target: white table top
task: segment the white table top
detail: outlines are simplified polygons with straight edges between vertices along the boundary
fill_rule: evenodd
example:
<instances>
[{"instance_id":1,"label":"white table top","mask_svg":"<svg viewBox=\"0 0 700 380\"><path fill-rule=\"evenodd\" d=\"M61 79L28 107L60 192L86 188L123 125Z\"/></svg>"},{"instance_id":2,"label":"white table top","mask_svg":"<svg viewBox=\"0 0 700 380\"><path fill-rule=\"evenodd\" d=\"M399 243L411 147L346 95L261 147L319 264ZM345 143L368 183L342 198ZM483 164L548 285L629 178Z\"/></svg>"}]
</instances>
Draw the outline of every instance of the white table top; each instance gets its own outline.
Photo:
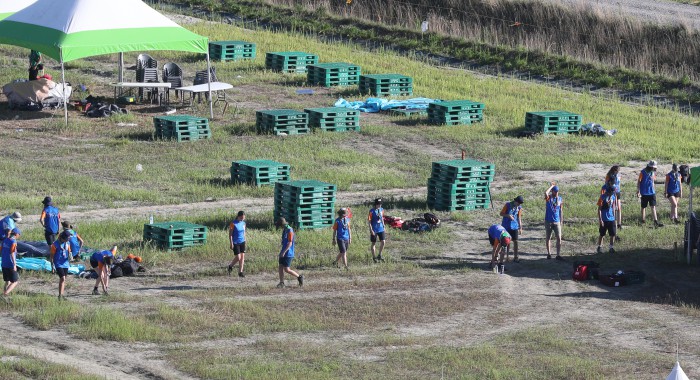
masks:
<instances>
[{"instance_id":1,"label":"white table top","mask_svg":"<svg viewBox=\"0 0 700 380\"><path fill-rule=\"evenodd\" d=\"M175 88L175 90L197 93L200 92L207 92L209 89L209 84L205 83L206 84L201 84L197 85L182 87ZM222 82L211 82L211 91L219 91L233 88L234 87L230 84Z\"/></svg>"},{"instance_id":2,"label":"white table top","mask_svg":"<svg viewBox=\"0 0 700 380\"><path fill-rule=\"evenodd\" d=\"M161 88L171 88L171 83L155 82L118 82L114 83L110 83L110 86L117 87L125 87L142 88L140 87L147 88L152 88L156 87Z\"/></svg>"}]
</instances>

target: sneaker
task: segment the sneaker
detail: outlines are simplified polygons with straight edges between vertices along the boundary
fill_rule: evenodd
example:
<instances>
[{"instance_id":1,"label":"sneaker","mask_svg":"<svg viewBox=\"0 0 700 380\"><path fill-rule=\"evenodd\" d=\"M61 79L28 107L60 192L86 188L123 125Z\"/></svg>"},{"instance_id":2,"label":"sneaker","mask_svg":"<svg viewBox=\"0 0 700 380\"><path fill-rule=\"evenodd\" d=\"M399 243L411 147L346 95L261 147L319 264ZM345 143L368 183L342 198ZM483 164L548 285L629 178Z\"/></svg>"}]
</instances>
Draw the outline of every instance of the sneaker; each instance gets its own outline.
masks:
<instances>
[{"instance_id":1,"label":"sneaker","mask_svg":"<svg viewBox=\"0 0 700 380\"><path fill-rule=\"evenodd\" d=\"M621 240L621 239L620 237L616 235L615 237L615 241L618 242L622 241Z\"/></svg>"},{"instance_id":2,"label":"sneaker","mask_svg":"<svg viewBox=\"0 0 700 380\"><path fill-rule=\"evenodd\" d=\"M242 272L238 272L238 276L243 278L244 276L245 278L245 274Z\"/></svg>"},{"instance_id":3,"label":"sneaker","mask_svg":"<svg viewBox=\"0 0 700 380\"><path fill-rule=\"evenodd\" d=\"M98 295L100 294L98 289L94 288L96 289L93 289L92 294L93 295Z\"/></svg>"},{"instance_id":4,"label":"sneaker","mask_svg":"<svg viewBox=\"0 0 700 380\"><path fill-rule=\"evenodd\" d=\"M278 282L277 288L284 288L285 286L284 282L280 282L279 284Z\"/></svg>"},{"instance_id":5,"label":"sneaker","mask_svg":"<svg viewBox=\"0 0 700 380\"><path fill-rule=\"evenodd\" d=\"M109 295L108 291L104 291L103 294L105 296L109 296Z\"/></svg>"},{"instance_id":6,"label":"sneaker","mask_svg":"<svg viewBox=\"0 0 700 380\"><path fill-rule=\"evenodd\" d=\"M603 248L599 246L596 251L596 253L601 254L603 253L602 249Z\"/></svg>"},{"instance_id":7,"label":"sneaker","mask_svg":"<svg viewBox=\"0 0 700 380\"><path fill-rule=\"evenodd\" d=\"M647 222L644 220L645 219L641 220L641 224L645 224Z\"/></svg>"},{"instance_id":8,"label":"sneaker","mask_svg":"<svg viewBox=\"0 0 700 380\"><path fill-rule=\"evenodd\" d=\"M616 252L614 248L612 247L609 248L609 253L614 254Z\"/></svg>"},{"instance_id":9,"label":"sneaker","mask_svg":"<svg viewBox=\"0 0 700 380\"><path fill-rule=\"evenodd\" d=\"M563 261L564 259L562 256L558 255L555 257L556 260Z\"/></svg>"},{"instance_id":10,"label":"sneaker","mask_svg":"<svg viewBox=\"0 0 700 380\"><path fill-rule=\"evenodd\" d=\"M617 229L621 229L619 230L623 229L623 226L620 224L618 224L617 227Z\"/></svg>"},{"instance_id":11,"label":"sneaker","mask_svg":"<svg viewBox=\"0 0 700 380\"><path fill-rule=\"evenodd\" d=\"M664 225L663 223L656 221L654 221L655 228L656 227L663 227Z\"/></svg>"},{"instance_id":12,"label":"sneaker","mask_svg":"<svg viewBox=\"0 0 700 380\"><path fill-rule=\"evenodd\" d=\"M379 262L383 262L385 261L381 255L379 255L378 257L377 255L377 259Z\"/></svg>"},{"instance_id":13,"label":"sneaker","mask_svg":"<svg viewBox=\"0 0 700 380\"><path fill-rule=\"evenodd\" d=\"M233 267L229 265L227 269L227 272L229 276L232 274Z\"/></svg>"},{"instance_id":14,"label":"sneaker","mask_svg":"<svg viewBox=\"0 0 700 380\"><path fill-rule=\"evenodd\" d=\"M546 259L551 259L552 258L551 254L548 254L546 257ZM557 257L559 257L558 255Z\"/></svg>"},{"instance_id":15,"label":"sneaker","mask_svg":"<svg viewBox=\"0 0 700 380\"><path fill-rule=\"evenodd\" d=\"M372 258L374 263L378 263L378 259L375 257Z\"/></svg>"},{"instance_id":16,"label":"sneaker","mask_svg":"<svg viewBox=\"0 0 700 380\"><path fill-rule=\"evenodd\" d=\"M305 276L301 275L297 278L298 282L298 283L300 287L303 286L304 278L304 277Z\"/></svg>"}]
</instances>

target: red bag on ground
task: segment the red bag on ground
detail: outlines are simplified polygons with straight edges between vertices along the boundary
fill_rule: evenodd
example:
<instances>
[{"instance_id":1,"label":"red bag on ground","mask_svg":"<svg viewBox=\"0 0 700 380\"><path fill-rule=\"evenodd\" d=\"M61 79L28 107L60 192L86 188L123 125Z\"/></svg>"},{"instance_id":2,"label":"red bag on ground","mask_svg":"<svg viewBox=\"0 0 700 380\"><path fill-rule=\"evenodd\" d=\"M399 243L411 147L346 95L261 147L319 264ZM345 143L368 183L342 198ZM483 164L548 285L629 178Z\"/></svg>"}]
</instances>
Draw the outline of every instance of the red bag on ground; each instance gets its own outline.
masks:
<instances>
[{"instance_id":1,"label":"red bag on ground","mask_svg":"<svg viewBox=\"0 0 700 380\"><path fill-rule=\"evenodd\" d=\"M587 265L578 265L576 269L574 270L573 275L573 279L579 281L585 281L589 279L589 270Z\"/></svg>"}]
</instances>

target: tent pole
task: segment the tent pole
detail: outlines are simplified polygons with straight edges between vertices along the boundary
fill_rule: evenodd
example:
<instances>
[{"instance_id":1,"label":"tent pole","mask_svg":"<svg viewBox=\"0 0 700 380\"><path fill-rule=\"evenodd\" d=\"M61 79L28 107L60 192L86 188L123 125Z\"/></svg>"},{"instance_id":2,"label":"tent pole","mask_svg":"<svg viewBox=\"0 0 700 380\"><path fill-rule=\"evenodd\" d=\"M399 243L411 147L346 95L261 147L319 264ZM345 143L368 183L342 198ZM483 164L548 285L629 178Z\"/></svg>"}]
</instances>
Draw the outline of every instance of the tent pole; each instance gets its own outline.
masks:
<instances>
[{"instance_id":1,"label":"tent pole","mask_svg":"<svg viewBox=\"0 0 700 380\"><path fill-rule=\"evenodd\" d=\"M61 66L62 82L63 99L64 105L64 117L65 125L67 128L68 124L67 103L65 85L66 87L65 76L64 62L63 60L62 49L59 51L60 55Z\"/></svg>"},{"instance_id":2,"label":"tent pole","mask_svg":"<svg viewBox=\"0 0 700 380\"><path fill-rule=\"evenodd\" d=\"M123 78L123 52L120 52L119 55L119 65L118 82L122 82L124 81Z\"/></svg>"},{"instance_id":3,"label":"tent pole","mask_svg":"<svg viewBox=\"0 0 700 380\"><path fill-rule=\"evenodd\" d=\"M693 191L693 187L691 184L689 187L689 208L687 220L688 225L686 233L686 239L687 245L686 252L687 260L687 264L691 264L692 250L692 246L694 242L690 241L692 240L691 228L692 228L691 224L692 220L691 218L693 210L692 205ZM700 255L700 249L699 252Z\"/></svg>"},{"instance_id":4,"label":"tent pole","mask_svg":"<svg viewBox=\"0 0 700 380\"><path fill-rule=\"evenodd\" d=\"M210 118L212 119L214 118L213 111L213 103L211 89L211 70L210 57L208 49L207 50L206 55L207 63L208 93L209 102L210 114Z\"/></svg>"}]
</instances>

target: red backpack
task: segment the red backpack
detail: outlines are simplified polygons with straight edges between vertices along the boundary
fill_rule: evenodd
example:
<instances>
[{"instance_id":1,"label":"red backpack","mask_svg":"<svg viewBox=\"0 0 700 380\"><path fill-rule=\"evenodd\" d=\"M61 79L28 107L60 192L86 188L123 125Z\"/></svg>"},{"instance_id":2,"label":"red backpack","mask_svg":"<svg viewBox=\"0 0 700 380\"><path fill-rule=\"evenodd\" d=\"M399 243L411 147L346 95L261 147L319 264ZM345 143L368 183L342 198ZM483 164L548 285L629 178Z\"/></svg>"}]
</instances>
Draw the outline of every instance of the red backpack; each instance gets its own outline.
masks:
<instances>
[{"instance_id":1,"label":"red backpack","mask_svg":"<svg viewBox=\"0 0 700 380\"><path fill-rule=\"evenodd\" d=\"M589 269L587 265L578 265L574 271L573 274L573 279L579 281L585 281L589 279Z\"/></svg>"}]
</instances>

